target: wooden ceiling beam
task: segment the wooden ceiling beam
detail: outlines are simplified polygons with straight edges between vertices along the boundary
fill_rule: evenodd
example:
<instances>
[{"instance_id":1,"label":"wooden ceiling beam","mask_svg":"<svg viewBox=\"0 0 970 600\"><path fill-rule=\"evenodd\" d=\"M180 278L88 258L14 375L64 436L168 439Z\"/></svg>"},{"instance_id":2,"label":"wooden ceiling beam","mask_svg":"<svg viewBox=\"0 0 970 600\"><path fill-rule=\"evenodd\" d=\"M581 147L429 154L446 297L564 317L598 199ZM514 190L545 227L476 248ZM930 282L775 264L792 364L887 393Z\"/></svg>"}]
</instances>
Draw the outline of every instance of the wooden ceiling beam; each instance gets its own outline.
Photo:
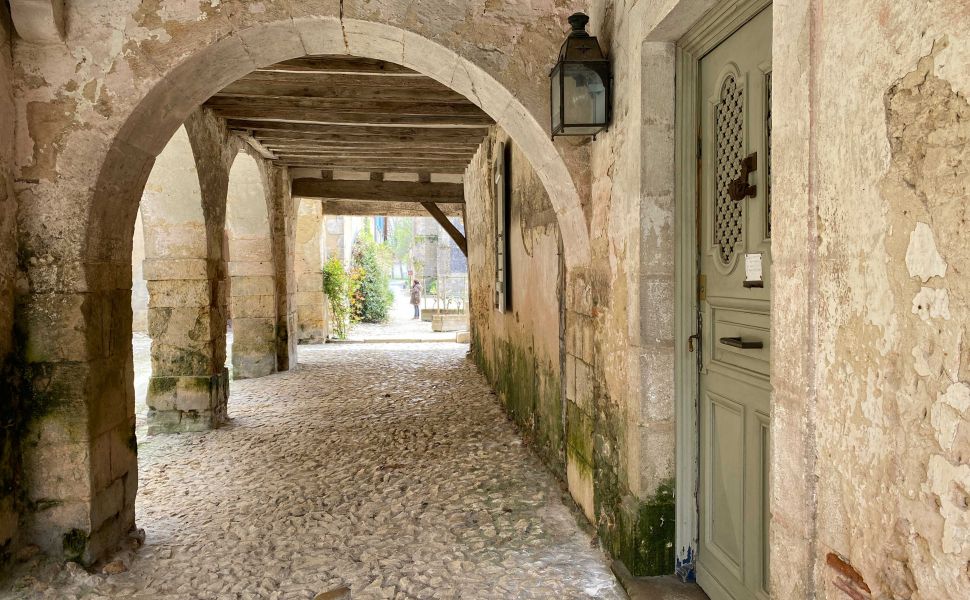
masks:
<instances>
[{"instance_id":1,"label":"wooden ceiling beam","mask_svg":"<svg viewBox=\"0 0 970 600\"><path fill-rule=\"evenodd\" d=\"M447 156L425 157L389 156L362 156L352 157L328 156L309 153L302 153L287 151L275 153L282 160L293 159L326 161L335 164L359 162L377 162L383 160L400 164L413 164L419 167L425 165L430 168L436 165L465 166L470 162L465 158Z\"/></svg>"},{"instance_id":2,"label":"wooden ceiling beam","mask_svg":"<svg viewBox=\"0 0 970 600\"><path fill-rule=\"evenodd\" d=\"M387 142L377 140L366 142L333 142L309 140L281 140L269 138L258 138L259 143L269 148L281 148L331 150L345 150L349 151L360 150L398 150L433 151L469 154L473 154L477 151L478 145L462 144L428 143L417 143L407 144L392 140Z\"/></svg>"},{"instance_id":3,"label":"wooden ceiling beam","mask_svg":"<svg viewBox=\"0 0 970 600\"><path fill-rule=\"evenodd\" d=\"M472 143L480 144L483 138L488 135L488 126L446 128L421 126L381 126L297 123L277 121L229 119L227 125L231 130L252 131L255 137L284 135L300 139L306 136L323 139L353 139L378 137L383 138L395 138L413 141L420 139L429 140L466 140Z\"/></svg>"},{"instance_id":4,"label":"wooden ceiling beam","mask_svg":"<svg viewBox=\"0 0 970 600\"><path fill-rule=\"evenodd\" d=\"M428 216L426 209L419 203L397 202L370 202L366 203L353 201L335 200L321 200L323 215L346 216L383 216L406 217L424 217ZM449 217L462 217L461 205L455 204L443 204L439 206L443 213Z\"/></svg>"},{"instance_id":5,"label":"wooden ceiling beam","mask_svg":"<svg viewBox=\"0 0 970 600\"><path fill-rule=\"evenodd\" d=\"M464 203L464 192L462 184L452 183L378 181L358 181L328 180L308 178L299 178L292 181L292 196L334 200L379 201L411 202Z\"/></svg>"},{"instance_id":6,"label":"wooden ceiling beam","mask_svg":"<svg viewBox=\"0 0 970 600\"><path fill-rule=\"evenodd\" d=\"M444 116L466 116L490 119L480 108L472 104L435 103L430 101L417 100L405 101L383 100L360 100L356 99L311 97L303 98L277 97L245 98L224 97L217 95L207 101L207 106L216 111L228 111L237 108L259 109L268 111L289 110L293 109L339 113L357 113L399 115Z\"/></svg>"},{"instance_id":7,"label":"wooden ceiling beam","mask_svg":"<svg viewBox=\"0 0 970 600\"><path fill-rule=\"evenodd\" d=\"M381 60L338 55L320 55L316 56L309 56L288 60L258 69L259 72L272 72L276 71L291 72L341 73L358 73L362 74L425 77L419 73L397 64Z\"/></svg>"},{"instance_id":8,"label":"wooden ceiling beam","mask_svg":"<svg viewBox=\"0 0 970 600\"><path fill-rule=\"evenodd\" d=\"M428 212L439 224L452 239L466 257L468 256L467 241L464 234L451 222L438 204L431 202L421 202L422 205Z\"/></svg>"},{"instance_id":9,"label":"wooden ceiling beam","mask_svg":"<svg viewBox=\"0 0 970 600\"><path fill-rule=\"evenodd\" d=\"M298 123L322 125L390 125L412 127L452 127L485 126L493 124L491 120L485 113L477 114L433 114L369 113L361 111L350 111L346 112L300 108L244 106L236 107L212 107L217 115L228 120L242 119L269 122L286 123Z\"/></svg>"},{"instance_id":10,"label":"wooden ceiling beam","mask_svg":"<svg viewBox=\"0 0 970 600\"><path fill-rule=\"evenodd\" d=\"M330 81L291 83L280 81L269 81L243 79L230 84L214 97L223 98L324 98L365 101L389 100L418 102L423 101L457 104L471 104L467 98L443 86L438 87L406 85L363 85L342 81Z\"/></svg>"},{"instance_id":11,"label":"wooden ceiling beam","mask_svg":"<svg viewBox=\"0 0 970 600\"><path fill-rule=\"evenodd\" d=\"M279 148L268 145L267 149L280 156L312 156L342 158L369 158L419 160L447 161L451 160L469 162L473 155L469 152L427 151L416 149L357 149L353 150L345 149L297 148Z\"/></svg>"},{"instance_id":12,"label":"wooden ceiling beam","mask_svg":"<svg viewBox=\"0 0 970 600\"><path fill-rule=\"evenodd\" d=\"M290 158L280 157L276 164L284 166L337 171L409 173L427 172L439 174L464 174L467 165L455 165L419 163L404 163L381 160L377 161L354 160L348 161L337 161L326 159L322 160L302 157Z\"/></svg>"}]
</instances>

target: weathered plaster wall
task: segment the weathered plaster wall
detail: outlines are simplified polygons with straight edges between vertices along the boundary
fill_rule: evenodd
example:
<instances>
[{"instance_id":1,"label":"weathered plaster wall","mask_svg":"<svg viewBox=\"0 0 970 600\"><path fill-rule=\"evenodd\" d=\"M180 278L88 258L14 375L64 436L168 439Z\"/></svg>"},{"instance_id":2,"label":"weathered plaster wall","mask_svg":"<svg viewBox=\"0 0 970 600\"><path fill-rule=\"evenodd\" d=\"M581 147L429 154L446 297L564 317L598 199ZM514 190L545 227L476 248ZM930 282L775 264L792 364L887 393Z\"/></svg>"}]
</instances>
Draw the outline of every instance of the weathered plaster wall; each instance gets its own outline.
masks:
<instances>
[{"instance_id":1,"label":"weathered plaster wall","mask_svg":"<svg viewBox=\"0 0 970 600\"><path fill-rule=\"evenodd\" d=\"M510 416L534 442L534 447L554 471L565 478L565 455L560 343L561 268L559 231L549 198L528 161L503 130L496 128L483 144L464 175L466 200L472 348L476 362L500 395ZM491 182L499 142L511 143L511 225L509 231L511 263L511 308L502 314L495 307L495 198Z\"/></svg>"},{"instance_id":2,"label":"weathered plaster wall","mask_svg":"<svg viewBox=\"0 0 970 600\"><path fill-rule=\"evenodd\" d=\"M14 372L16 357L16 337L14 331L15 298L18 275L16 240L17 203L14 188L15 164L14 147L15 110L13 101L11 43L13 32L6 4L0 5L0 385L6 392L0 394L0 411L4 425L0 431L0 562L5 562L16 540L18 529L18 514L21 490L18 473L20 466L19 437L21 433L18 396L20 376Z\"/></svg>"},{"instance_id":3,"label":"weathered plaster wall","mask_svg":"<svg viewBox=\"0 0 970 600\"><path fill-rule=\"evenodd\" d=\"M816 594L828 598L854 597L852 593L875 598L952 599L970 597L970 359L965 344L970 313L970 245L966 242L970 181L970 8L965 2L873 2L850 0L838 3L812 2L806 51L774 66L776 72L798 61L809 64L810 147L796 169L807 168L809 186L790 198L805 198L775 217L781 229L814 232L815 248L807 276L792 263L801 257L794 251L783 273L805 282L815 326L813 341L815 360L808 383L815 388L817 507ZM800 95L778 99L784 117L799 107ZM772 321L776 332L786 328L790 314L779 310ZM800 459L779 446L777 461ZM795 36L799 31L776 27L776 36ZM775 502L784 502L784 491L776 486Z\"/></svg>"}]
</instances>

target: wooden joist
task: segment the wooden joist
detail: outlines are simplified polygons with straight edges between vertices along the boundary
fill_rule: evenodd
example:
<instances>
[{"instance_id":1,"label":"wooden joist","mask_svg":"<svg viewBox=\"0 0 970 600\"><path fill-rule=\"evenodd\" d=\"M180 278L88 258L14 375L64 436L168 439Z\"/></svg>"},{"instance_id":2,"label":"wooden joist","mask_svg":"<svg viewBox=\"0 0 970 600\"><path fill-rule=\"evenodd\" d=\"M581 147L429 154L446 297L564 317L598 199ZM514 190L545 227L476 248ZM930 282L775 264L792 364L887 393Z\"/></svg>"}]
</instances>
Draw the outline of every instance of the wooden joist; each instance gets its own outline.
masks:
<instances>
[{"instance_id":1,"label":"wooden joist","mask_svg":"<svg viewBox=\"0 0 970 600\"><path fill-rule=\"evenodd\" d=\"M300 150L312 150L338 152L411 151L417 153L427 152L441 154L445 153L463 155L470 158L477 150L477 146L463 145L429 144L414 144L410 145L380 142L360 143L321 143L310 141L282 141L263 138L257 139L264 147L283 151L287 149Z\"/></svg>"},{"instance_id":2,"label":"wooden joist","mask_svg":"<svg viewBox=\"0 0 970 600\"><path fill-rule=\"evenodd\" d=\"M344 56L316 56L291 60L258 70L232 83L204 104L217 115L225 119L230 130L278 165L316 169L382 173L425 173L462 174L495 122L474 103L441 83L409 69L383 61Z\"/></svg>"},{"instance_id":3,"label":"wooden joist","mask_svg":"<svg viewBox=\"0 0 970 600\"><path fill-rule=\"evenodd\" d=\"M279 148L269 147L268 149L278 156L292 156L345 159L404 160L410 161L421 160L426 160L430 163L445 161L455 161L460 160L467 164L472 155L466 152L436 151L410 151L406 149L393 150L383 149L334 150L323 148L306 149L302 148Z\"/></svg>"},{"instance_id":4,"label":"wooden joist","mask_svg":"<svg viewBox=\"0 0 970 600\"><path fill-rule=\"evenodd\" d=\"M330 98L352 100L364 100L427 101L440 103L469 104L468 98L432 80L409 79L407 86L394 79L331 75L295 78L285 74L261 74L257 73L243 78L229 85L218 93L216 97L279 98Z\"/></svg>"},{"instance_id":5,"label":"wooden joist","mask_svg":"<svg viewBox=\"0 0 970 600\"><path fill-rule=\"evenodd\" d=\"M352 181L299 178L292 182L292 196L330 200L414 202L464 203L463 185L458 183L375 181Z\"/></svg>"},{"instance_id":6,"label":"wooden joist","mask_svg":"<svg viewBox=\"0 0 970 600\"><path fill-rule=\"evenodd\" d=\"M422 204L429 214L433 217L452 239L466 257L468 256L467 243L465 236L448 218L437 204L433 202L422 202Z\"/></svg>"},{"instance_id":7,"label":"wooden joist","mask_svg":"<svg viewBox=\"0 0 970 600\"><path fill-rule=\"evenodd\" d=\"M375 125L392 125L418 127L429 126L447 127L451 126L460 127L492 124L491 118L484 114L449 114L443 111L438 114L407 114L389 112L376 112L323 110L306 108L243 106L230 106L228 107L212 107L218 116L228 119L246 119L264 121L337 125L346 124Z\"/></svg>"},{"instance_id":8,"label":"wooden joist","mask_svg":"<svg viewBox=\"0 0 970 600\"><path fill-rule=\"evenodd\" d=\"M346 73L358 73L374 75L410 76L423 77L419 73L397 64L380 60L338 55L330 55L326 56L310 56L288 60L258 70L262 72L282 71L287 72Z\"/></svg>"},{"instance_id":9,"label":"wooden joist","mask_svg":"<svg viewBox=\"0 0 970 600\"><path fill-rule=\"evenodd\" d=\"M420 141L426 141L464 143L479 145L488 133L487 126L450 128L436 127L380 126L324 124L316 124L312 123L230 119L227 124L230 129L236 131L251 131L256 138L273 137L291 139L311 139L323 141L361 141L386 140L410 143Z\"/></svg>"},{"instance_id":10,"label":"wooden joist","mask_svg":"<svg viewBox=\"0 0 970 600\"><path fill-rule=\"evenodd\" d=\"M284 166L323 170L363 172L417 173L424 171L439 174L464 174L467 164L458 166L438 164L432 165L425 163L402 163L383 161L366 162L362 161L341 161L315 160L300 158L280 158L276 163Z\"/></svg>"},{"instance_id":11,"label":"wooden joist","mask_svg":"<svg viewBox=\"0 0 970 600\"><path fill-rule=\"evenodd\" d=\"M368 202L337 200L321 200L323 214L328 215L353 216L369 216L422 217L427 216L426 210L420 203L406 202ZM450 217L458 217L462 215L460 205L454 204L445 204L441 206L443 212Z\"/></svg>"},{"instance_id":12,"label":"wooden joist","mask_svg":"<svg viewBox=\"0 0 970 600\"><path fill-rule=\"evenodd\" d=\"M490 119L480 108L472 104L437 103L418 99L406 101L384 100L364 100L341 98L331 98L309 97L305 98L277 97L243 98L225 97L217 95L208 101L208 106L215 111L230 111L237 108L248 108L266 110L270 114L276 110L291 109L339 113L387 114L392 115L460 116Z\"/></svg>"}]
</instances>

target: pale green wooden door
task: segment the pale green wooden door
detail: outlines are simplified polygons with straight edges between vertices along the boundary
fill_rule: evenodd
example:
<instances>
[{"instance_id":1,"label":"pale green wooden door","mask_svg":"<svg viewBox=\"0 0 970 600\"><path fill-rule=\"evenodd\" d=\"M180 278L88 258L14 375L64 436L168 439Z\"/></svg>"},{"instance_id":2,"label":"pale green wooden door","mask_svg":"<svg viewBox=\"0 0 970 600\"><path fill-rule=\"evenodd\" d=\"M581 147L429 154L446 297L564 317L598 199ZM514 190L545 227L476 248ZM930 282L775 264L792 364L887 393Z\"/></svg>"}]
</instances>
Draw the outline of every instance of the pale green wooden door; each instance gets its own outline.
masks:
<instances>
[{"instance_id":1,"label":"pale green wooden door","mask_svg":"<svg viewBox=\"0 0 970 600\"><path fill-rule=\"evenodd\" d=\"M770 225L770 115L771 11L768 7L701 59L699 73L700 151L699 216L701 356L699 380L700 428L700 477L699 494L700 536L697 563L697 580L713 600L745 600L768 597L768 483L770 317L769 288L771 281Z\"/></svg>"}]
</instances>

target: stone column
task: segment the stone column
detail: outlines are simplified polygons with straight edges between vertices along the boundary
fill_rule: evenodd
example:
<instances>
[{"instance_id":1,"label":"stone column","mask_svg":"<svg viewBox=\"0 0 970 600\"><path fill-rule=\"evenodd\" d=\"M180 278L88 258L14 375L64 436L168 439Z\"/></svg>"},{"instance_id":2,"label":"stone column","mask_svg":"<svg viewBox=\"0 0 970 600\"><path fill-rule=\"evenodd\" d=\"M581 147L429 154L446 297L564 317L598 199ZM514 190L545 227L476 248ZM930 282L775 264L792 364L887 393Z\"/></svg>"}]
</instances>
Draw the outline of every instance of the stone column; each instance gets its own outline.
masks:
<instances>
[{"instance_id":1,"label":"stone column","mask_svg":"<svg viewBox=\"0 0 970 600\"><path fill-rule=\"evenodd\" d=\"M325 306L326 301L323 291L323 283L321 245L321 237L323 222L322 207L320 201L309 199L300 200L296 233L296 245L297 249L295 269L297 274L297 317L299 332L299 343L312 344L324 342L328 334Z\"/></svg>"},{"instance_id":2,"label":"stone column","mask_svg":"<svg viewBox=\"0 0 970 600\"><path fill-rule=\"evenodd\" d=\"M326 260L335 256L342 261L345 261L344 252L344 217L340 216L324 215L326 235L324 247Z\"/></svg>"},{"instance_id":3,"label":"stone column","mask_svg":"<svg viewBox=\"0 0 970 600\"><path fill-rule=\"evenodd\" d=\"M227 207L227 221L231 285L231 309L233 340L232 361L234 378L241 379L265 376L277 371L277 317L275 272L270 222L268 212L268 188L260 163L248 153L240 152L234 160L229 176Z\"/></svg>"},{"instance_id":4,"label":"stone column","mask_svg":"<svg viewBox=\"0 0 970 600\"><path fill-rule=\"evenodd\" d=\"M270 261L234 261L230 261L232 330L233 334L232 351L233 376L237 379L260 377L276 372L276 329L277 325L273 265Z\"/></svg>"},{"instance_id":5,"label":"stone column","mask_svg":"<svg viewBox=\"0 0 970 600\"><path fill-rule=\"evenodd\" d=\"M297 207L291 195L289 174L286 167L269 167L268 176L271 198L269 216L272 240L272 253L275 269L277 331L277 370L282 371L295 367L297 363L297 316L295 264Z\"/></svg>"},{"instance_id":6,"label":"stone column","mask_svg":"<svg viewBox=\"0 0 970 600\"><path fill-rule=\"evenodd\" d=\"M198 164L216 164L218 154L202 150L197 157L184 126L177 131L156 161L143 193L141 209L145 240L144 276L149 290L148 328L152 341L152 373L147 394L149 433L201 430L220 425L226 418L228 372L225 368L225 263L222 250L224 231L223 219L212 215L213 207L205 205L204 197L213 205L226 196L203 191L213 186L211 168L201 180ZM195 126L196 139L203 139Z\"/></svg>"},{"instance_id":7,"label":"stone column","mask_svg":"<svg viewBox=\"0 0 970 600\"><path fill-rule=\"evenodd\" d=\"M32 274L38 275L28 303L17 314L25 335L24 379L30 382L23 399L30 416L22 439L24 507L22 540L40 547L47 554L88 564L115 544L134 524L137 469L131 348L130 265L125 262L100 264L85 271L77 265L66 261L44 264ZM78 293L69 290L83 282L97 283Z\"/></svg>"},{"instance_id":8,"label":"stone column","mask_svg":"<svg viewBox=\"0 0 970 600\"><path fill-rule=\"evenodd\" d=\"M205 430L220 425L227 418L228 373L225 367L225 292L220 261L201 259L147 259L145 263L144 272L150 295L148 314L149 332L152 338L152 374L149 384L147 402L149 409L149 433Z\"/></svg>"}]
</instances>

